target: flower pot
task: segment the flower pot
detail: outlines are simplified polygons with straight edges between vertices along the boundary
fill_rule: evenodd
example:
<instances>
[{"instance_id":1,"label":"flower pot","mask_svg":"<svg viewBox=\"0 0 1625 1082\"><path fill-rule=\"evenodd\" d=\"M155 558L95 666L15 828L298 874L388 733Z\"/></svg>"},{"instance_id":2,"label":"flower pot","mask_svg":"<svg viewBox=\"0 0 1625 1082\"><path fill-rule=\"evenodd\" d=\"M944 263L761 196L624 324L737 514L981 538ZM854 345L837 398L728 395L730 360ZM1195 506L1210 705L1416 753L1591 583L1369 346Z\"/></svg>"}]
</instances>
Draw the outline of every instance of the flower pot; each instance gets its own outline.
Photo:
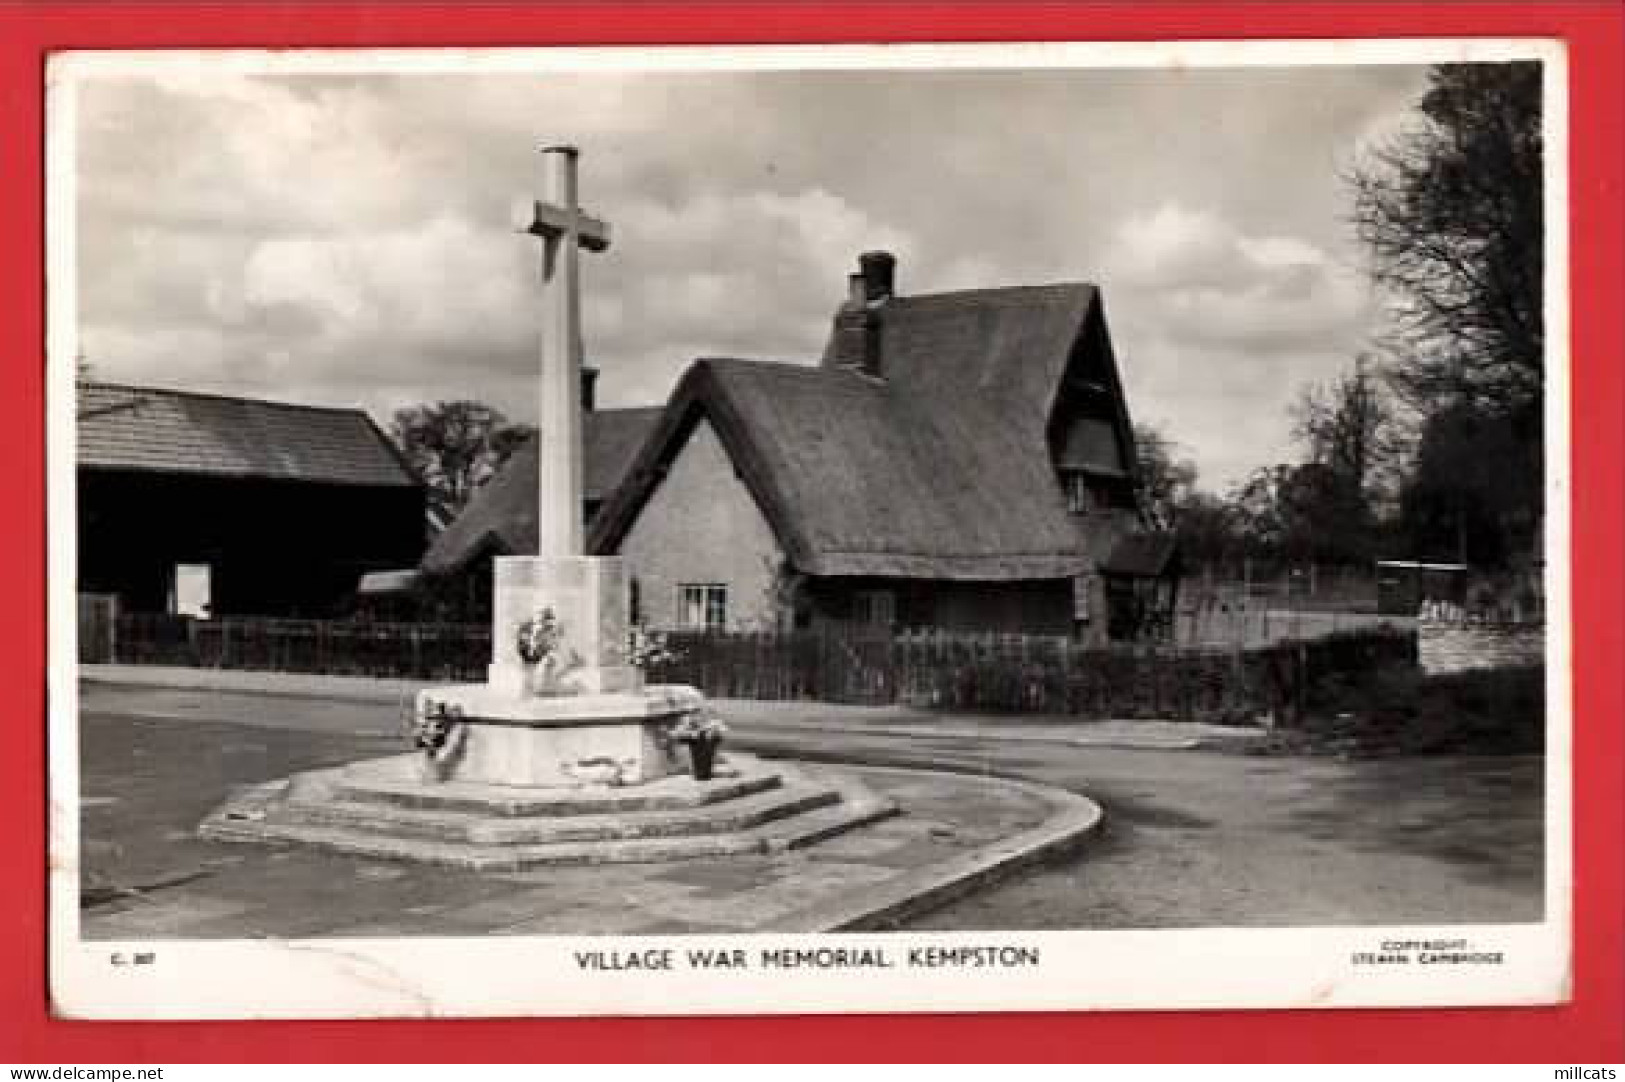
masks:
<instances>
[{"instance_id":1,"label":"flower pot","mask_svg":"<svg viewBox=\"0 0 1625 1082\"><path fill-rule=\"evenodd\" d=\"M720 741L713 739L698 739L687 742L693 778L698 781L707 781L712 779L715 765L715 757Z\"/></svg>"}]
</instances>

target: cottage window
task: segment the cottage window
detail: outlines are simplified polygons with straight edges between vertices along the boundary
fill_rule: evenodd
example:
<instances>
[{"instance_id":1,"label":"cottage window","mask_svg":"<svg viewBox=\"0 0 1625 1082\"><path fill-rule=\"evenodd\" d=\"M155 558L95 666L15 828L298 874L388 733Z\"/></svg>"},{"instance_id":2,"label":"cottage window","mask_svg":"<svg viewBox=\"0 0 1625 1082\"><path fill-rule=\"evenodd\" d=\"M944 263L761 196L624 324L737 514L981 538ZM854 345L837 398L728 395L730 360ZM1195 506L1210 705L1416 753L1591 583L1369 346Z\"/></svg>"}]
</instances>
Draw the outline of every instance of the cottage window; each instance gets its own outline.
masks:
<instances>
[{"instance_id":1,"label":"cottage window","mask_svg":"<svg viewBox=\"0 0 1625 1082\"><path fill-rule=\"evenodd\" d=\"M679 588L678 622L681 627L714 631L723 630L727 625L727 587L722 584L683 584Z\"/></svg>"}]
</instances>

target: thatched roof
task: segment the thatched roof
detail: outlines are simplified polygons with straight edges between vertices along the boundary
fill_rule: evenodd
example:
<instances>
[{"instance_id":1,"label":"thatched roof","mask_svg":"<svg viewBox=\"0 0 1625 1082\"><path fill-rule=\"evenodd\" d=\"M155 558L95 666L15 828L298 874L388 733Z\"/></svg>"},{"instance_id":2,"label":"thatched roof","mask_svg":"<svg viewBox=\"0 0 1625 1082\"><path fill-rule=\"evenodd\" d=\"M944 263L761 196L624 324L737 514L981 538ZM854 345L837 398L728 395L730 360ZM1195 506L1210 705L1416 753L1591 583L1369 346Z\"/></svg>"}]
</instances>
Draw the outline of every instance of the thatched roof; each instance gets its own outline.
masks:
<instances>
[{"instance_id":1,"label":"thatched roof","mask_svg":"<svg viewBox=\"0 0 1625 1082\"><path fill-rule=\"evenodd\" d=\"M76 462L79 467L366 486L413 487L419 484L394 447L363 410L305 405L162 388L87 381L76 386Z\"/></svg>"},{"instance_id":2,"label":"thatched roof","mask_svg":"<svg viewBox=\"0 0 1625 1082\"><path fill-rule=\"evenodd\" d=\"M438 574L456 570L483 553L510 554L534 552L537 544L536 499L538 480L538 445L534 437L515 452L497 475L480 488L457 518L434 539L422 562L423 570ZM599 409L583 414L583 498L589 504L602 503L619 484L643 442L662 414L659 408Z\"/></svg>"},{"instance_id":3,"label":"thatched roof","mask_svg":"<svg viewBox=\"0 0 1625 1082\"><path fill-rule=\"evenodd\" d=\"M1106 412L1123 460L1132 463L1132 439L1096 289L1070 284L889 298L880 310L878 376L857 370L841 333L833 334L822 367L730 359L699 360L687 371L624 484L595 520L588 547L597 552L614 551L701 418L709 420L796 569L811 575L1006 580L1068 577L1091 569L1101 558L1066 507L1052 461L1050 422L1067 380L1107 387L1113 400Z\"/></svg>"}]
</instances>

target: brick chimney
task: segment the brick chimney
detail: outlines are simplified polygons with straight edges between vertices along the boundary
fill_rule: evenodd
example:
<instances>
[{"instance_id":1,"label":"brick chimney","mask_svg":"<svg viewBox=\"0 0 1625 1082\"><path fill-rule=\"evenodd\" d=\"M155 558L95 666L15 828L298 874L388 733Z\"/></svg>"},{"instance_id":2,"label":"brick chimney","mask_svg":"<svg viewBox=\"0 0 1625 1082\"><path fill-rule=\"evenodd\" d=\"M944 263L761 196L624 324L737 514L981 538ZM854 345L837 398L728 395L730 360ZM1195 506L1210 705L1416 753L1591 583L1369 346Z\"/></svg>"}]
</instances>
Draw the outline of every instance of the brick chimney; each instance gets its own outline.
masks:
<instances>
[{"instance_id":1,"label":"brick chimney","mask_svg":"<svg viewBox=\"0 0 1625 1082\"><path fill-rule=\"evenodd\" d=\"M583 366L580 371L580 400L582 412L589 413L595 411L596 401L596 383L600 372L596 367Z\"/></svg>"},{"instance_id":2,"label":"brick chimney","mask_svg":"<svg viewBox=\"0 0 1625 1082\"><path fill-rule=\"evenodd\" d=\"M871 305L883 303L894 295L896 259L892 253L884 251L867 251L859 256L860 276L863 282L865 303Z\"/></svg>"},{"instance_id":3,"label":"brick chimney","mask_svg":"<svg viewBox=\"0 0 1625 1082\"><path fill-rule=\"evenodd\" d=\"M894 296L896 259L890 252L870 251L859 255L859 270L848 277L849 296L836 314L831 338L823 362L828 366L850 368L878 378L883 376L882 338L881 331L884 306Z\"/></svg>"}]
</instances>

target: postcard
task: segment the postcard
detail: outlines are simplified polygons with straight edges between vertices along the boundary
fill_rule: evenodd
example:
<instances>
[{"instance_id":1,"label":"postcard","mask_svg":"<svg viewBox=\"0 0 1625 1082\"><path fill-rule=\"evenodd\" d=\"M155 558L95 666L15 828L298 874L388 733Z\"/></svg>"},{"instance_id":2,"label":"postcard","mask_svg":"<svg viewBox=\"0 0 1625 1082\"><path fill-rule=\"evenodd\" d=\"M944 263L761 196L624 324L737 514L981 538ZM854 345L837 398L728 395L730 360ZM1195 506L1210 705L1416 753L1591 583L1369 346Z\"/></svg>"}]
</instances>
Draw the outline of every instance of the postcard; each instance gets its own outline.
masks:
<instances>
[{"instance_id":1,"label":"postcard","mask_svg":"<svg viewBox=\"0 0 1625 1082\"><path fill-rule=\"evenodd\" d=\"M1567 58L1556 40L1414 40L962 45L59 52L47 68L51 1001L65 1017L135 1019L410 1017L1505 1005L1565 1002L1571 961Z\"/></svg>"}]
</instances>

